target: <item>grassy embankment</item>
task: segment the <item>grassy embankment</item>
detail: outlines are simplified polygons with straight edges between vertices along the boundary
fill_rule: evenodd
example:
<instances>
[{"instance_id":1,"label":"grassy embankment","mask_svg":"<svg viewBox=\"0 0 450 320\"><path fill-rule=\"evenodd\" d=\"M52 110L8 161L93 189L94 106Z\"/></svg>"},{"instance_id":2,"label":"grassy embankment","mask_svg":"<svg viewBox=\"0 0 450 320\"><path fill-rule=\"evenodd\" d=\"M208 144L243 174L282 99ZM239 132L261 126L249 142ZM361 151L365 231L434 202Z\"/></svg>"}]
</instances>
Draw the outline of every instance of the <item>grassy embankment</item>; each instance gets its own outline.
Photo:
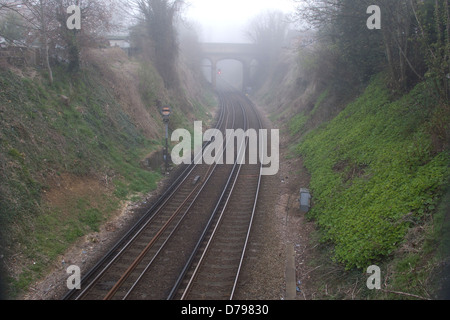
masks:
<instances>
[{"instance_id":1,"label":"grassy embankment","mask_svg":"<svg viewBox=\"0 0 450 320\"><path fill-rule=\"evenodd\" d=\"M393 97L385 86L386 82L381 74L372 80L370 84L360 96L346 106L337 116L313 129L307 127L308 122L327 100L328 90L319 95L311 112L302 111L288 121L286 131L293 137L292 156L303 156L305 166L311 175L310 187L313 198L313 208L307 215L318 225L319 256L311 262L312 267L322 266L322 273L317 273L316 285L322 298L370 297L375 298L436 298L441 285L440 268L449 254L448 184L450 175L448 141L443 141L448 135L449 107L441 104L431 96L429 87L424 83L419 84L407 94L401 97ZM367 266L378 264L382 270L382 291L371 292L365 288Z\"/></svg>"},{"instance_id":2,"label":"grassy embankment","mask_svg":"<svg viewBox=\"0 0 450 320\"><path fill-rule=\"evenodd\" d=\"M162 176L157 170L149 171L140 166L140 161L151 152L163 146L163 128L161 118L156 107L156 100L172 105L174 112L171 126L192 127L180 104L188 98L172 95L165 90L161 79L150 64L134 62L135 89L139 96L128 100L123 97L126 93L119 86L126 86L128 91L131 83L112 83L112 79L103 77L118 69L112 63L108 66L99 66L83 70L74 77L62 69L54 69L55 84L50 86L42 75L33 72L29 75L19 75L7 70L0 70L0 121L1 207L0 212L4 259L7 273L8 297L15 297L33 282L40 278L63 252L79 238L89 233L98 231L101 224L118 212L123 201L138 200L139 196L155 189L158 181ZM207 121L211 117L203 101L190 100L193 115ZM131 64L124 57L118 64ZM61 95L67 96L69 100L62 100Z\"/></svg>"}]
</instances>

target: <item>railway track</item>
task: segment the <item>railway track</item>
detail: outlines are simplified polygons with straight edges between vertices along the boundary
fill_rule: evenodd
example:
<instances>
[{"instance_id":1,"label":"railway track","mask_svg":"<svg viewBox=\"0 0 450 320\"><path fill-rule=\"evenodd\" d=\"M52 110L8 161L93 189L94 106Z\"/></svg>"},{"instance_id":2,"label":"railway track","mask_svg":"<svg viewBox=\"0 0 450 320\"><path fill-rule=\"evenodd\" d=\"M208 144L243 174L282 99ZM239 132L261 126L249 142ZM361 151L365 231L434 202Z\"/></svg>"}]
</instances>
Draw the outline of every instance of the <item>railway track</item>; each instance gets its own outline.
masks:
<instances>
[{"instance_id":1,"label":"railway track","mask_svg":"<svg viewBox=\"0 0 450 320\"><path fill-rule=\"evenodd\" d=\"M257 200L260 181L260 164L211 164L198 164L188 165L168 190L143 217L116 245L82 280L80 290L70 290L63 299L87 300L148 299L231 299L239 276L239 271L243 260ZM238 94L219 94L221 111L216 127L224 133L226 128L259 129L261 124L255 110L246 98ZM235 145L235 150L239 150L248 155L247 138L242 145ZM207 142L202 148L209 148ZM230 146L224 145L224 152Z\"/></svg>"},{"instance_id":2,"label":"railway track","mask_svg":"<svg viewBox=\"0 0 450 320\"><path fill-rule=\"evenodd\" d=\"M178 290L173 298L185 300L211 299L218 300L232 299L236 288L250 233L257 202L261 180L261 163L251 164L246 161L236 169L233 185L227 192L226 200L215 217L214 227L209 229L202 246L196 253L196 257L178 285ZM246 107L248 113L247 117L250 128L258 129L262 126L258 116L248 100L238 97ZM248 159L248 148L246 148L246 159Z\"/></svg>"}]
</instances>

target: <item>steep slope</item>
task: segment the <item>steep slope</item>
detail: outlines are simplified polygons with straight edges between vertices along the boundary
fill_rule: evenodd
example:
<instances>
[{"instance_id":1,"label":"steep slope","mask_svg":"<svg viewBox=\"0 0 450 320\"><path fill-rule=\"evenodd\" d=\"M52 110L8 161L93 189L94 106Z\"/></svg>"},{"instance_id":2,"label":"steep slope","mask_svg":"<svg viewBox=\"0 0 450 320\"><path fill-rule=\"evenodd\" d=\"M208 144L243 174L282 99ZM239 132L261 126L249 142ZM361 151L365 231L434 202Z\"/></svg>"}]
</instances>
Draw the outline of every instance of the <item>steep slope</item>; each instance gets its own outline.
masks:
<instances>
[{"instance_id":1,"label":"steep slope","mask_svg":"<svg viewBox=\"0 0 450 320\"><path fill-rule=\"evenodd\" d=\"M8 279L8 295L13 297L43 275L59 256L79 238L96 231L111 218L119 214L126 203L139 200L141 196L155 189L162 176L158 167L151 169L141 165L143 159L162 149L164 132L159 109L164 104L172 105L173 112L171 127L190 127L192 118L207 121L212 119L212 100L205 98L208 94L195 83L185 83L187 93L176 93L166 90L160 77L150 62L130 58L119 48L87 50L83 57L84 67L77 75L69 75L63 66L54 69L54 86L48 85L45 76L33 69L19 70L12 67L0 71L0 171L2 259Z\"/></svg>"},{"instance_id":2,"label":"steep slope","mask_svg":"<svg viewBox=\"0 0 450 320\"><path fill-rule=\"evenodd\" d=\"M315 222L320 233L317 266L311 260L311 268L323 268L323 263L335 264L327 273L336 277L318 277L322 280L316 282L317 290L326 283L328 289L326 295L333 291L354 293L354 283L365 283L366 278L355 270L365 270L372 264L378 264L382 269L388 291L407 292L413 297L436 297L440 286L438 274L448 258L448 205L444 202L448 197L450 155L448 149L450 108L434 97L427 83L420 83L408 93L402 96L394 96L386 85L385 74L378 74L361 93L355 89L351 95L340 94L324 83L317 82L305 73L297 54L291 53L280 62L281 68L275 70L275 76L257 93L260 103L267 106L273 120L287 139L291 158L302 157L304 164L311 176L310 186L313 206L307 217ZM359 293L365 297L371 294L367 288ZM379 297L398 298L387 294Z\"/></svg>"},{"instance_id":3,"label":"steep slope","mask_svg":"<svg viewBox=\"0 0 450 320\"><path fill-rule=\"evenodd\" d=\"M296 151L304 156L306 166L312 175L311 188L314 194L315 206L311 213L324 231L324 238L335 242L335 258L350 267L366 268L373 263L378 262L379 258L391 254L402 242L408 229L421 222L432 213L441 196L449 177L448 165L449 161L449 154L438 146L433 145L430 132L436 101L429 96L425 84L419 85L407 95L398 99L392 99L384 85L383 76L373 81L362 95L322 128L306 135Z\"/></svg>"}]
</instances>

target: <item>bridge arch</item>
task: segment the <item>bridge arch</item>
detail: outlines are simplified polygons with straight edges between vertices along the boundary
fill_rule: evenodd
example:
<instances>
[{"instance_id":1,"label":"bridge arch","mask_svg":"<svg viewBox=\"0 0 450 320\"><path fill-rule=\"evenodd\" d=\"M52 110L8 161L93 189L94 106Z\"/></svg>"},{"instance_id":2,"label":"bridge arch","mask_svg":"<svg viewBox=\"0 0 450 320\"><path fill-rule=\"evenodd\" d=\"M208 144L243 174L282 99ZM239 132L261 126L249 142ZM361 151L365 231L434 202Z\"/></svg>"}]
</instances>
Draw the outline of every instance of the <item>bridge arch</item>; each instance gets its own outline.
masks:
<instances>
[{"instance_id":1,"label":"bridge arch","mask_svg":"<svg viewBox=\"0 0 450 320\"><path fill-rule=\"evenodd\" d=\"M251 87L251 70L253 61L258 60L258 52L255 45L249 44L223 43L202 43L201 45L202 58L210 60L211 66L211 81L214 88L217 88L217 65L220 61L227 60L237 60L242 64L243 78L243 85L244 91L247 87Z\"/></svg>"}]
</instances>

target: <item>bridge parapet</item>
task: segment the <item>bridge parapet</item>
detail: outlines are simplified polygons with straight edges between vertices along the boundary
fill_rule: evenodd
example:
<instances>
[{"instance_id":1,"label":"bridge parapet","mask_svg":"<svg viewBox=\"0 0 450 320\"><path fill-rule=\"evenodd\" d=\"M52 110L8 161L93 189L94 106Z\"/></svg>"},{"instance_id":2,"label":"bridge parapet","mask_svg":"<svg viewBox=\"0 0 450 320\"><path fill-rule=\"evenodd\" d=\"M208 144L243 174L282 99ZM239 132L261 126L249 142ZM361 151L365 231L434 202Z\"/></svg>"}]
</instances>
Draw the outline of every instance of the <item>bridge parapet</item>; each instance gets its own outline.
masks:
<instances>
[{"instance_id":1,"label":"bridge parapet","mask_svg":"<svg viewBox=\"0 0 450 320\"><path fill-rule=\"evenodd\" d=\"M215 56L228 56L226 55L242 56L246 58L250 57L255 58L257 57L258 53L256 46L252 44L238 43L201 43L200 46L202 50L203 55L208 56L210 55Z\"/></svg>"}]
</instances>

